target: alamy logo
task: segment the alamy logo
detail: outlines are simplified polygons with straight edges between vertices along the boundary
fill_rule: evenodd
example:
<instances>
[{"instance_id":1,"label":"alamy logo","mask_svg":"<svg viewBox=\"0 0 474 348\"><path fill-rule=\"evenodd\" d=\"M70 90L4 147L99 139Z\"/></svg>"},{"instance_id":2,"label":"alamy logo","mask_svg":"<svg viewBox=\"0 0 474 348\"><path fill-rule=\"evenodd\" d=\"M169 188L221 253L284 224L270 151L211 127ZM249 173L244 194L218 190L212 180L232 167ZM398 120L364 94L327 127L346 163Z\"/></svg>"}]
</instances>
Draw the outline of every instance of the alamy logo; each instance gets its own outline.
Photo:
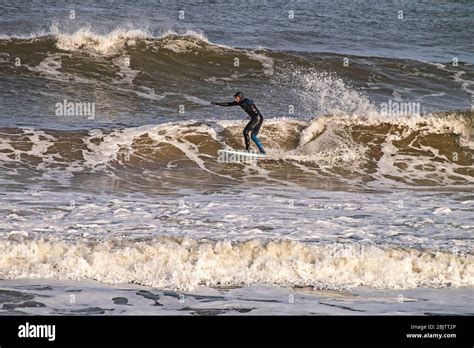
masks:
<instances>
[{"instance_id":1,"label":"alamy logo","mask_svg":"<svg viewBox=\"0 0 474 348\"><path fill-rule=\"evenodd\" d=\"M395 102L389 99L388 103L380 103L380 109L381 113L385 115L396 116L418 116L421 112L421 108L420 103L400 102Z\"/></svg>"},{"instance_id":2,"label":"alamy logo","mask_svg":"<svg viewBox=\"0 0 474 348\"><path fill-rule=\"evenodd\" d=\"M219 163L237 163L252 164L256 164L258 159L256 155L260 154L258 152L251 150L245 153L234 152L236 153L224 152L219 152L217 159L218 164Z\"/></svg>"},{"instance_id":3,"label":"alamy logo","mask_svg":"<svg viewBox=\"0 0 474 348\"><path fill-rule=\"evenodd\" d=\"M56 110L56 116L86 116L90 119L95 119L95 102L76 102L68 101L64 98L63 102L59 102L55 104Z\"/></svg>"},{"instance_id":4,"label":"alamy logo","mask_svg":"<svg viewBox=\"0 0 474 348\"><path fill-rule=\"evenodd\" d=\"M41 325L29 324L27 321L26 324L18 326L18 337L23 338L48 338L49 341L55 341L55 325Z\"/></svg>"}]
</instances>

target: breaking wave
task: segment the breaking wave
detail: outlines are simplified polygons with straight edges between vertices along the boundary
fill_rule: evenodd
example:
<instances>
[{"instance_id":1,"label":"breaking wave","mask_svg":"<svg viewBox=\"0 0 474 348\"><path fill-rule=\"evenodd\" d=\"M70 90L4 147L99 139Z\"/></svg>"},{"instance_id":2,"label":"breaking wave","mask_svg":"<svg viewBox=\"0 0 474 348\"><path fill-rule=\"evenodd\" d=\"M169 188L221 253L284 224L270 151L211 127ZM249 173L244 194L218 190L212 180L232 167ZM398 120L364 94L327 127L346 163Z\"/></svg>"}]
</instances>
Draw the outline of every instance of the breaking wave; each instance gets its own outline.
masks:
<instances>
[{"instance_id":1,"label":"breaking wave","mask_svg":"<svg viewBox=\"0 0 474 348\"><path fill-rule=\"evenodd\" d=\"M216 287L223 286L240 286L260 283L297 286L312 286L318 289L337 289L361 286L390 289L402 289L418 287L464 286L474 284L474 260L472 255L461 255L448 252L424 251L413 249L386 248L379 246L368 246L356 248L349 246L320 245L293 241L270 241L252 240L244 242L194 240L190 238L173 238L161 237L146 241L107 240L99 242L83 241L70 242L53 239L30 240L18 238L0 241L0 277L9 279L26 278L92 279L107 283L132 283L163 288L189 290L201 285Z\"/></svg>"},{"instance_id":2,"label":"breaking wave","mask_svg":"<svg viewBox=\"0 0 474 348\"><path fill-rule=\"evenodd\" d=\"M211 182L228 181L244 181L250 167L257 171L251 175L261 175L263 180L278 180L305 185L318 182L320 178L359 185L401 185L429 187L453 185L468 188L474 183L473 160L474 156L473 133L473 116L469 113L437 114L415 117L403 117L394 119L374 118L361 119L355 116L322 116L310 121L288 118L267 119L261 133L261 138L268 150L269 155L256 164L240 163L218 163L217 151L223 147L242 148L241 129L245 123L236 121L210 121L206 123L190 121L117 129L97 129L78 131L66 131L25 128L0 129L0 164L5 173L18 174L18 169L23 168L45 172L61 171L73 176L87 171L110 175L126 173L131 181L146 180L148 174L163 179L167 176L186 178L181 184L195 180L195 172Z\"/></svg>"}]
</instances>

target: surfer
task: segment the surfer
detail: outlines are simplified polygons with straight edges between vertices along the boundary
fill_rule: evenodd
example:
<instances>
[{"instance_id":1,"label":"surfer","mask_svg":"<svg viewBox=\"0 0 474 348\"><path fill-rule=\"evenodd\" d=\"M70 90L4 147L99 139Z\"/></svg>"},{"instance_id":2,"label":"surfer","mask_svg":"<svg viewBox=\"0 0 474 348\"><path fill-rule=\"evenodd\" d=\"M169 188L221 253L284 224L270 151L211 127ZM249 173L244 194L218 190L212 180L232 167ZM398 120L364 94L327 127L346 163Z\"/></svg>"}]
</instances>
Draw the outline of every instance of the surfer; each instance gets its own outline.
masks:
<instances>
[{"instance_id":1,"label":"surfer","mask_svg":"<svg viewBox=\"0 0 474 348\"><path fill-rule=\"evenodd\" d=\"M248 98L245 98L242 92L237 92L234 96L234 102L211 102L212 105L225 106L239 106L250 116L250 120L245 127L243 131L243 134L245 142L246 150L250 152L250 137L258 148L261 154L265 154L266 153L260 141L257 137L261 126L263 122L263 117L257 108L252 99ZM251 136L248 135L251 133Z\"/></svg>"}]
</instances>

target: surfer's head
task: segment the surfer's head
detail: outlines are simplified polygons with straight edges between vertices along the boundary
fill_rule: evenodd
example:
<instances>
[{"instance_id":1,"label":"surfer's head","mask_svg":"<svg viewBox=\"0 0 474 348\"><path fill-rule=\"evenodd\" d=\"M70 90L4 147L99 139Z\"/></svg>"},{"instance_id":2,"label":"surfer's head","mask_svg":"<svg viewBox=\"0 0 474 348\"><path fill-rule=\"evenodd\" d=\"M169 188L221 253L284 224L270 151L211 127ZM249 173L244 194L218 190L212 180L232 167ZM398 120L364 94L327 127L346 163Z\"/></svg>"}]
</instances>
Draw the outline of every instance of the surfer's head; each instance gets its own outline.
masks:
<instances>
[{"instance_id":1,"label":"surfer's head","mask_svg":"<svg viewBox=\"0 0 474 348\"><path fill-rule=\"evenodd\" d=\"M238 103L239 103L243 100L244 96L242 92L236 92L234 96L234 100Z\"/></svg>"}]
</instances>

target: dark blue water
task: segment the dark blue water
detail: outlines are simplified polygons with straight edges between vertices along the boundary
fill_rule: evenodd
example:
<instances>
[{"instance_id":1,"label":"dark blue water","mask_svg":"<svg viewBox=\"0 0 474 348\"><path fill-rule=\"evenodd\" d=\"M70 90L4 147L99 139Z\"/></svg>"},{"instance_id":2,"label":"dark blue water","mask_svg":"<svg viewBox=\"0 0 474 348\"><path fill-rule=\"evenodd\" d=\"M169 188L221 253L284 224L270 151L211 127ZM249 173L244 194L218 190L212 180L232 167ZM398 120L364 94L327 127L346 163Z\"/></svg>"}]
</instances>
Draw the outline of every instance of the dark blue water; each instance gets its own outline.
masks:
<instances>
[{"instance_id":1,"label":"dark blue water","mask_svg":"<svg viewBox=\"0 0 474 348\"><path fill-rule=\"evenodd\" d=\"M118 26L146 29L155 34L168 30L191 29L201 31L213 42L238 47L256 47L261 46L276 50L288 50L318 52L333 52L366 56L381 56L391 58L408 58L420 60L447 62L456 57L461 61L474 63L474 16L474 1L398 1L352 0L290 1L143 1L36 1L27 5L20 1L1 1L0 6L0 34L11 36L48 31L55 22L63 32L71 32L87 25L99 33L107 33ZM75 19L70 19L70 11L75 11ZM399 11L403 11L401 20Z\"/></svg>"},{"instance_id":2,"label":"dark blue water","mask_svg":"<svg viewBox=\"0 0 474 348\"><path fill-rule=\"evenodd\" d=\"M292 117L311 118L334 111L324 107L321 94L335 99L329 103L341 102L340 91L322 81L310 81L318 87L310 89L307 82L315 71L337 75L345 85L344 89L355 89L357 96L364 95L378 108L392 100L419 104L423 112L466 110L472 109L474 97L474 22L472 1L381 1L365 0L343 1L121 1L36 1L27 5L19 1L0 1L0 100L3 110L0 125L10 127L18 126L84 128L131 126L177 120L236 118L240 117L236 110L219 111L208 106L212 100L229 100L238 89L255 99L267 117L288 116L289 105L296 106ZM92 121L87 118L63 118L55 116L55 104L64 100L96 103L97 115ZM15 66L15 59L21 59L21 66ZM240 67L234 67L235 59L239 59ZM162 38L167 33L174 33L171 37ZM126 58L130 63L129 68L124 65ZM355 100L343 100L348 105Z\"/></svg>"}]
</instances>

